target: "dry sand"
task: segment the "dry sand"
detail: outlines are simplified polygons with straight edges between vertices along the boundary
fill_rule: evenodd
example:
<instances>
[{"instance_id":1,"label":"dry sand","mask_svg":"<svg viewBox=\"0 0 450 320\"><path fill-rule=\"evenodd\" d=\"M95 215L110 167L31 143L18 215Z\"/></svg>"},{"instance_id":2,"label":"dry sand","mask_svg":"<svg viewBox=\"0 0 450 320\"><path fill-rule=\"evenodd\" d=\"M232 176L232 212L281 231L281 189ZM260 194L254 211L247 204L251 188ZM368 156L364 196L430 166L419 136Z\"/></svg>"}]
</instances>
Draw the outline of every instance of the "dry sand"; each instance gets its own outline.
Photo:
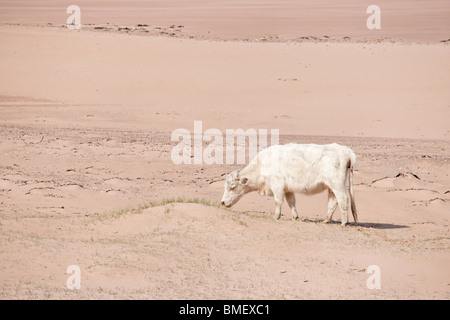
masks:
<instances>
[{"instance_id":1,"label":"dry sand","mask_svg":"<svg viewBox=\"0 0 450 320\"><path fill-rule=\"evenodd\" d=\"M450 54L447 42L438 42L450 38L447 1L428 1L427 9L413 1L382 1L382 33L374 36L365 27L366 14L359 16L349 0L336 10L307 6L305 1L260 1L206 2L165 1L129 2L81 1L83 29L71 31L63 26L68 15L63 1L0 1L0 299L77 299L81 298L186 299L450 299L450 176ZM326 194L296 197L300 221L291 221L288 207L284 203L282 219L273 221L274 200L249 193L231 211L216 207L222 195L225 174L243 165L207 164L173 165L171 133L179 127L194 131L194 120L202 120L203 129L280 129L280 143L339 143L351 146L358 156L354 180L360 223L341 228L339 208L334 216L335 224L320 224L326 213ZM78 265L81 270L81 289L69 290L66 285L68 265ZM369 289L366 284L371 264L381 267L381 289ZM202 199L196 203L164 203L165 199ZM355 28L351 17L362 20L363 28ZM422 26L411 25L410 16Z\"/></svg>"}]
</instances>

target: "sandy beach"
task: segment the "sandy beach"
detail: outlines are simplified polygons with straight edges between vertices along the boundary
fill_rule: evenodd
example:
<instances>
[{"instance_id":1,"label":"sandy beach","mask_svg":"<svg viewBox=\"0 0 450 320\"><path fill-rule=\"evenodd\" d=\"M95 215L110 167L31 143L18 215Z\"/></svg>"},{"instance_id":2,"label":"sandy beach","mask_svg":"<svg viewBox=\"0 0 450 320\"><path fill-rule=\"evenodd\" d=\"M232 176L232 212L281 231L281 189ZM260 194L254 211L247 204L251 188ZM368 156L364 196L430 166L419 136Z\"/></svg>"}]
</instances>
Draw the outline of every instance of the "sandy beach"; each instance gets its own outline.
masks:
<instances>
[{"instance_id":1,"label":"sandy beach","mask_svg":"<svg viewBox=\"0 0 450 320\"><path fill-rule=\"evenodd\" d=\"M78 1L82 25L78 31L66 27L68 1L0 1L0 299L450 299L450 58L450 7L447 1L381 1L381 30L369 30L366 25L368 2L341 1L339 7L327 0L314 5L309 1L107 1ZM170 137L177 128L193 132L196 120L202 123L202 130L215 129L225 134L227 129L279 130L279 143L338 143L352 147L358 156L354 173L354 185L360 222L341 227L339 208L330 224L321 223L327 212L327 193L309 196L297 194L298 221L292 221L287 203L283 204L281 220L273 220L274 200L251 192L230 209L219 207L226 174L245 165L224 163L174 164L171 154L177 143ZM81 269L81 289L67 288L68 266L74 265ZM370 266L379 266L381 288L369 287Z\"/></svg>"}]
</instances>

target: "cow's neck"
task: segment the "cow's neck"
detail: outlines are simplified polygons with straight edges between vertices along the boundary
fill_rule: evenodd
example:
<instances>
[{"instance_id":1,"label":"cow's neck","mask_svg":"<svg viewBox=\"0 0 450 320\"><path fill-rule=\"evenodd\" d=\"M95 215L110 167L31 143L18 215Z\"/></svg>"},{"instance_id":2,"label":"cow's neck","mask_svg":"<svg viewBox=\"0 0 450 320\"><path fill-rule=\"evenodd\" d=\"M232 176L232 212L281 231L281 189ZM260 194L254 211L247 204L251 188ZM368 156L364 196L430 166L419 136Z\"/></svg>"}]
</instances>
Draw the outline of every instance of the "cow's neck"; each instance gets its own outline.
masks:
<instances>
[{"instance_id":1,"label":"cow's neck","mask_svg":"<svg viewBox=\"0 0 450 320\"><path fill-rule=\"evenodd\" d=\"M245 177L248 179L247 186L248 190L247 192L259 190L262 182L260 178L259 166L256 164L251 163L239 172L239 176L241 177Z\"/></svg>"}]
</instances>

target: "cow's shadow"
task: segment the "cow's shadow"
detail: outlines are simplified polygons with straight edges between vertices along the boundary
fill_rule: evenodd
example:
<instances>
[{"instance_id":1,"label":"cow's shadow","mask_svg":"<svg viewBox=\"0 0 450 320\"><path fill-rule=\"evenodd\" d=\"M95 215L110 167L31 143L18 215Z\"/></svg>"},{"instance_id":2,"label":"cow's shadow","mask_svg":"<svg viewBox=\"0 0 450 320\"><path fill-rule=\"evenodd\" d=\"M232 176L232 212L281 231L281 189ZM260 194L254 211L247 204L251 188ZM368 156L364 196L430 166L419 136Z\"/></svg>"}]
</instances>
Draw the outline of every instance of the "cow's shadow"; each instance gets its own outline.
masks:
<instances>
[{"instance_id":1,"label":"cow's shadow","mask_svg":"<svg viewBox=\"0 0 450 320\"><path fill-rule=\"evenodd\" d=\"M354 226L359 227L369 228L378 229L393 229L410 228L410 227L406 225L402 225L386 223L376 223L364 222L362 223L353 223Z\"/></svg>"},{"instance_id":2,"label":"cow's shadow","mask_svg":"<svg viewBox=\"0 0 450 320\"><path fill-rule=\"evenodd\" d=\"M350 222L345 226L348 227L361 227L365 228L382 229L393 229L410 228L409 226L396 224L384 223L361 222L356 223L354 222ZM323 223L323 219L318 218L316 219L304 218L299 220L303 221L301 222L318 223ZM333 220L327 224L331 225L341 225L341 221L337 220Z\"/></svg>"}]
</instances>

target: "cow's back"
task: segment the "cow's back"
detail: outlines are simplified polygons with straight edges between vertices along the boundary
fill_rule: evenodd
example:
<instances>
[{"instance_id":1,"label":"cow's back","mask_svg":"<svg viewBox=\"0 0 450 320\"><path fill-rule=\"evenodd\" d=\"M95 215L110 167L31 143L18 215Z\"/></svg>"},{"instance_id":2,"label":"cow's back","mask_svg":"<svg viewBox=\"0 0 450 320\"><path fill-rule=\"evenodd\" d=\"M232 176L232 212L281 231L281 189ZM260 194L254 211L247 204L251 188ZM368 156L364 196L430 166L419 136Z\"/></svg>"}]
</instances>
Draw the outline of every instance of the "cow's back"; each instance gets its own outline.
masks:
<instances>
[{"instance_id":1,"label":"cow's back","mask_svg":"<svg viewBox=\"0 0 450 320\"><path fill-rule=\"evenodd\" d=\"M342 174L340 169L347 165L345 162L348 161L350 152L354 154L350 148L335 143L326 145L304 144L289 143L285 145L275 145L261 151L255 159L258 163L260 169L260 173L269 184L274 177L285 181L287 191L293 191L311 193L319 192L326 188L326 184L330 182L330 179L339 179L338 175Z\"/></svg>"}]
</instances>

